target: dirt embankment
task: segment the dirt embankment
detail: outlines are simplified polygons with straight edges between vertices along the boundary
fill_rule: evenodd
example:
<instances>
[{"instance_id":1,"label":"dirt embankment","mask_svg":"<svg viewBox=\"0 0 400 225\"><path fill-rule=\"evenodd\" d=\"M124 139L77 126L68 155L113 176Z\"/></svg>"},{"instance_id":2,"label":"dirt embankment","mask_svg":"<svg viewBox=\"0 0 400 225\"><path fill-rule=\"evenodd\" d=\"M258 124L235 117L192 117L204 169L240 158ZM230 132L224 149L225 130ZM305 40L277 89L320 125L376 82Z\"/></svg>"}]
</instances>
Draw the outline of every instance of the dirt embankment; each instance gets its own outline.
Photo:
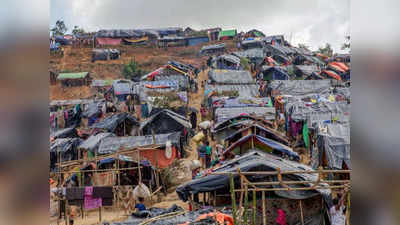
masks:
<instances>
[{"instance_id":1,"label":"dirt embankment","mask_svg":"<svg viewBox=\"0 0 400 225\"><path fill-rule=\"evenodd\" d=\"M197 46L179 47L171 47L167 49L162 49L154 47L145 46L141 47L127 46L118 46L112 48L116 48L121 51L121 56L119 60L100 61L92 62L91 57L92 47L73 48L67 45L64 49L64 56L51 56L49 63L49 70L57 72L90 72L91 77L94 79L121 79L123 76L121 71L124 65L134 59L137 61L143 70L149 72L154 70L165 64L169 61L177 61L188 64L191 64L200 68L207 57L198 57L197 54L202 45ZM60 85L50 86L50 100L61 99L89 98L96 92L89 87L79 87L61 88ZM228 51L230 52L235 50L235 44L231 41L226 43ZM206 43L210 45L215 43Z\"/></svg>"}]
</instances>

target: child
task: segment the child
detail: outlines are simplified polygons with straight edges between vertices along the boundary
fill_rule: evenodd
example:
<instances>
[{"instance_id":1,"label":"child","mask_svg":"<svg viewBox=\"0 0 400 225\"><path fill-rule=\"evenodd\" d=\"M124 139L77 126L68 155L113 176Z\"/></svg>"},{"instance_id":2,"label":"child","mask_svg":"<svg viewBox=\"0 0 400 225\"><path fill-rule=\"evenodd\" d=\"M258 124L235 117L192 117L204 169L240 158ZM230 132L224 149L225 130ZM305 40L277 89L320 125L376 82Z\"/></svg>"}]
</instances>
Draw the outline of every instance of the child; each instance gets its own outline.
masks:
<instances>
[{"instance_id":1,"label":"child","mask_svg":"<svg viewBox=\"0 0 400 225\"><path fill-rule=\"evenodd\" d=\"M146 206L144 204L144 199L143 197L139 197L138 199L139 201L140 202L135 205L135 209L139 209L136 211L144 211L146 210Z\"/></svg>"},{"instance_id":2,"label":"child","mask_svg":"<svg viewBox=\"0 0 400 225\"><path fill-rule=\"evenodd\" d=\"M206 168L209 168L211 163L211 157L212 149L209 142L207 140L206 142Z\"/></svg>"}]
</instances>

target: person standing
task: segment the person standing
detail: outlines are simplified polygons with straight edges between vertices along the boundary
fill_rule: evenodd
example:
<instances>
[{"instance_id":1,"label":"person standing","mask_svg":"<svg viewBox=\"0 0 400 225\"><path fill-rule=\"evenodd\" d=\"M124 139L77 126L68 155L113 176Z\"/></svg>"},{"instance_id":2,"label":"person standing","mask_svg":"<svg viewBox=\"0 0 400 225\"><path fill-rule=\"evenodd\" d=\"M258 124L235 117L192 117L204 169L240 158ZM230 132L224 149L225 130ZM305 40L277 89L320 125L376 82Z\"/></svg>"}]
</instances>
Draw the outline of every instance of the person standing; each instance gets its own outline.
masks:
<instances>
[{"instance_id":1,"label":"person standing","mask_svg":"<svg viewBox=\"0 0 400 225\"><path fill-rule=\"evenodd\" d=\"M192 129L193 129L195 130L197 126L197 116L196 112L192 112L190 115L190 119L192 127Z\"/></svg>"},{"instance_id":2,"label":"person standing","mask_svg":"<svg viewBox=\"0 0 400 225\"><path fill-rule=\"evenodd\" d=\"M203 143L199 145L197 150L198 152L198 159L199 159L201 163L201 167L204 168L205 166L206 150L206 146L204 140Z\"/></svg>"},{"instance_id":3,"label":"person standing","mask_svg":"<svg viewBox=\"0 0 400 225\"><path fill-rule=\"evenodd\" d=\"M207 140L206 143L206 157L205 155L206 159L206 168L209 168L211 164L211 161L212 149L209 142Z\"/></svg>"},{"instance_id":4,"label":"person standing","mask_svg":"<svg viewBox=\"0 0 400 225\"><path fill-rule=\"evenodd\" d=\"M334 200L333 198L333 205L329 210L331 218L331 224L334 225L345 225L345 220L346 220L344 212L344 201L346 194L346 192L343 192L341 198L340 196L340 200L337 196Z\"/></svg>"}]
</instances>

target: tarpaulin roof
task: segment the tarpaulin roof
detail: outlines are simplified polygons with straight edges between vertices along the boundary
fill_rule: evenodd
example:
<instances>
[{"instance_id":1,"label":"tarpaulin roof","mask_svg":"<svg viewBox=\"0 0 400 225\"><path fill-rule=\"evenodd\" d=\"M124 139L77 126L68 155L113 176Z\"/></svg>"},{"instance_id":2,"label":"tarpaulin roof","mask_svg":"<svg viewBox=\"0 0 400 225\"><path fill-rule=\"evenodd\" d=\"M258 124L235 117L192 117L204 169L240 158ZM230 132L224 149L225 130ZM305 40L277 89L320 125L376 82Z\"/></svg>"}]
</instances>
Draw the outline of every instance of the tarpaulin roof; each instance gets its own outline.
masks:
<instances>
[{"instance_id":1,"label":"tarpaulin roof","mask_svg":"<svg viewBox=\"0 0 400 225\"><path fill-rule=\"evenodd\" d=\"M236 137L237 135L243 131L251 129L253 133L254 132L257 133L257 134L261 132L258 131L263 131L267 137L268 138L283 144L286 145L290 144L289 143L288 140L285 136L285 135L277 131L270 128L261 126L256 123L257 122L251 121L253 122L249 124L245 127L241 129L239 129L235 132L231 134L226 137L224 137L224 141L229 140Z\"/></svg>"},{"instance_id":2,"label":"tarpaulin roof","mask_svg":"<svg viewBox=\"0 0 400 225\"><path fill-rule=\"evenodd\" d=\"M218 93L220 93L228 91L236 91L238 92L240 97L255 97L259 95L259 86L258 84L254 84L234 85L208 85L208 83L205 87L205 91L208 92L214 91Z\"/></svg>"},{"instance_id":3,"label":"tarpaulin roof","mask_svg":"<svg viewBox=\"0 0 400 225\"><path fill-rule=\"evenodd\" d=\"M111 38L124 38L137 37L137 38L141 37L146 34L143 31L131 29L114 29L110 30L100 30L96 33L96 37Z\"/></svg>"},{"instance_id":4,"label":"tarpaulin roof","mask_svg":"<svg viewBox=\"0 0 400 225\"><path fill-rule=\"evenodd\" d=\"M249 71L245 70L218 70L212 69L214 70L210 70L208 74L210 79L213 83L226 84L249 84L254 83L252 76Z\"/></svg>"},{"instance_id":5,"label":"tarpaulin roof","mask_svg":"<svg viewBox=\"0 0 400 225\"><path fill-rule=\"evenodd\" d=\"M287 156L292 159L295 160L300 160L299 154L295 152L289 147L273 140L268 138L263 137L255 134L250 134L241 138L234 143L229 146L223 153L224 154L228 153L232 151L237 147L251 140L254 140L254 142L263 144L263 145L267 146L273 150L272 154L276 154L280 156Z\"/></svg>"},{"instance_id":6,"label":"tarpaulin roof","mask_svg":"<svg viewBox=\"0 0 400 225\"><path fill-rule=\"evenodd\" d=\"M99 161L98 164L99 167L104 164L114 163L115 161L115 157L108 157L110 158L106 158ZM131 157L123 155L118 155L118 160L120 161L131 162L135 162L135 160Z\"/></svg>"},{"instance_id":7,"label":"tarpaulin roof","mask_svg":"<svg viewBox=\"0 0 400 225\"><path fill-rule=\"evenodd\" d=\"M311 56L314 54L312 52L306 49L302 48L299 48L293 47L291 48L299 54Z\"/></svg>"},{"instance_id":8,"label":"tarpaulin roof","mask_svg":"<svg viewBox=\"0 0 400 225\"><path fill-rule=\"evenodd\" d=\"M91 86L94 87L99 87L112 86L113 80L92 80Z\"/></svg>"},{"instance_id":9,"label":"tarpaulin roof","mask_svg":"<svg viewBox=\"0 0 400 225\"><path fill-rule=\"evenodd\" d=\"M229 36L229 37L233 37L237 34L237 30L235 29L231 29L233 30L224 30L220 31L218 35L218 39L222 37Z\"/></svg>"},{"instance_id":10,"label":"tarpaulin roof","mask_svg":"<svg viewBox=\"0 0 400 225\"><path fill-rule=\"evenodd\" d=\"M90 136L87 140L84 141L77 147L81 149L92 150L98 147L99 146L101 141L105 138L109 137L113 137L116 135L112 133L98 133L98 134Z\"/></svg>"},{"instance_id":11,"label":"tarpaulin roof","mask_svg":"<svg viewBox=\"0 0 400 225\"><path fill-rule=\"evenodd\" d=\"M115 114L105 118L102 120L92 125L92 128L105 129L109 131L109 132L113 132L117 127L119 124L126 120L134 124L139 125L139 123L136 118L131 115L127 113L118 113L120 114Z\"/></svg>"},{"instance_id":12,"label":"tarpaulin roof","mask_svg":"<svg viewBox=\"0 0 400 225\"><path fill-rule=\"evenodd\" d=\"M212 97L213 107L218 108L225 107L223 108L242 107L262 107L267 106L267 105L271 99L267 97L263 98L245 97L240 97L236 98L224 97L214 96Z\"/></svg>"},{"instance_id":13,"label":"tarpaulin roof","mask_svg":"<svg viewBox=\"0 0 400 225\"><path fill-rule=\"evenodd\" d=\"M240 58L242 57L257 58L264 58L266 55L263 49L259 48L253 48L243 51L238 51L231 53L234 55Z\"/></svg>"},{"instance_id":14,"label":"tarpaulin roof","mask_svg":"<svg viewBox=\"0 0 400 225\"><path fill-rule=\"evenodd\" d=\"M236 56L228 54L224 54L226 55L221 55L217 57L216 58L217 62L219 60L224 60L234 64L239 64L240 66L240 58Z\"/></svg>"},{"instance_id":15,"label":"tarpaulin roof","mask_svg":"<svg viewBox=\"0 0 400 225\"><path fill-rule=\"evenodd\" d=\"M50 106L58 106L69 105L84 104L88 104L98 100L94 99L73 99L71 100L54 100L50 102ZM105 100L103 99L99 99L98 101Z\"/></svg>"},{"instance_id":16,"label":"tarpaulin roof","mask_svg":"<svg viewBox=\"0 0 400 225\"><path fill-rule=\"evenodd\" d=\"M328 162L329 167L333 169L341 169L344 162L347 166L347 167L351 169L350 150L350 127L349 123L342 124L334 123L336 124L328 123L320 123L317 130L317 134L323 141L323 148L325 152ZM319 165L314 165L315 168Z\"/></svg>"},{"instance_id":17,"label":"tarpaulin roof","mask_svg":"<svg viewBox=\"0 0 400 225\"><path fill-rule=\"evenodd\" d=\"M303 102L295 102L291 103L287 103L286 110L289 114L293 120L297 121L306 120L311 116L314 116L313 120L315 120L319 117L326 115L320 119L323 120L329 119L339 115L345 115L350 113L350 105L345 102L319 102L314 104L310 104Z\"/></svg>"},{"instance_id":18,"label":"tarpaulin roof","mask_svg":"<svg viewBox=\"0 0 400 225\"><path fill-rule=\"evenodd\" d=\"M158 124L156 128L156 130L162 131L163 130L169 130L173 131L173 129L177 129L179 127L169 127L167 124L171 121L166 121L168 120L167 118L171 119L184 127L189 128L191 128L191 125L189 121L185 117L167 109L165 109L150 117L145 121L141 123L140 129L141 131L145 129L146 129L146 127L153 123ZM160 120L158 117L163 116L165 121ZM166 123L164 125L163 121L164 122ZM168 126L168 127L164 127L167 126Z\"/></svg>"},{"instance_id":19,"label":"tarpaulin roof","mask_svg":"<svg viewBox=\"0 0 400 225\"><path fill-rule=\"evenodd\" d=\"M320 71L317 66L313 65L298 65L294 67L295 73L301 75L309 76L310 75L314 72L318 72Z\"/></svg>"},{"instance_id":20,"label":"tarpaulin roof","mask_svg":"<svg viewBox=\"0 0 400 225\"><path fill-rule=\"evenodd\" d=\"M99 45L120 45L122 41L122 39L120 38L109 38L97 37L96 40Z\"/></svg>"},{"instance_id":21,"label":"tarpaulin roof","mask_svg":"<svg viewBox=\"0 0 400 225\"><path fill-rule=\"evenodd\" d=\"M81 116L84 118L88 118L94 116L101 115L102 113L101 108L104 103L105 105L105 101L101 101L97 102L94 102L90 103L86 106L84 111L82 112Z\"/></svg>"},{"instance_id":22,"label":"tarpaulin roof","mask_svg":"<svg viewBox=\"0 0 400 225\"><path fill-rule=\"evenodd\" d=\"M229 119L240 115L253 115L257 117L262 117L267 120L270 120L275 119L275 108L273 107L245 107L241 108L217 108L215 111L215 116L216 120L218 123Z\"/></svg>"},{"instance_id":23,"label":"tarpaulin roof","mask_svg":"<svg viewBox=\"0 0 400 225\"><path fill-rule=\"evenodd\" d=\"M200 51L202 52L210 50L225 49L226 45L225 43L220 43L222 44L211 45L207 45L202 47Z\"/></svg>"},{"instance_id":24,"label":"tarpaulin roof","mask_svg":"<svg viewBox=\"0 0 400 225\"><path fill-rule=\"evenodd\" d=\"M82 139L78 138L58 138L52 142L50 148L50 152L65 152L69 150L74 147L78 146L81 143Z\"/></svg>"},{"instance_id":25,"label":"tarpaulin roof","mask_svg":"<svg viewBox=\"0 0 400 225\"><path fill-rule=\"evenodd\" d=\"M187 90L189 87L189 77L181 74L174 74L170 75L161 75L155 76L154 80L157 81L164 81L162 80L169 81L174 81L178 83L178 88L181 90Z\"/></svg>"},{"instance_id":26,"label":"tarpaulin roof","mask_svg":"<svg viewBox=\"0 0 400 225\"><path fill-rule=\"evenodd\" d=\"M284 81L278 80L276 81L272 81L269 85L269 87L273 89L271 90L276 90L280 92L275 94L276 95L291 95L295 96L326 92L330 90L331 85L331 81L329 80L292 80Z\"/></svg>"},{"instance_id":27,"label":"tarpaulin roof","mask_svg":"<svg viewBox=\"0 0 400 225\"><path fill-rule=\"evenodd\" d=\"M278 54L287 55L296 53L296 51L289 47L281 45L270 45L268 44L264 47L269 51L273 53L271 54Z\"/></svg>"},{"instance_id":28,"label":"tarpaulin roof","mask_svg":"<svg viewBox=\"0 0 400 225\"><path fill-rule=\"evenodd\" d=\"M77 135L76 129L73 127L69 127L71 128L67 128L56 131L50 134L50 137L55 138L53 139L60 138L65 138L76 137Z\"/></svg>"},{"instance_id":29,"label":"tarpaulin roof","mask_svg":"<svg viewBox=\"0 0 400 225\"><path fill-rule=\"evenodd\" d=\"M226 162L220 167L213 170L216 172L236 172L239 168L241 172L258 171L275 171L279 168L282 171L296 171L301 170L310 171L314 170L311 167L270 154L259 151L251 151L239 157ZM176 188L176 192L181 200L187 201L190 195L204 192L210 192L223 189L228 189L230 184L229 175L217 175L212 173L210 174L193 180L181 185ZM330 189L321 189L314 191L275 191L275 194L282 197L292 199L304 199L315 196L318 192L326 197L330 195ZM284 180L303 180L316 182L319 176L315 173L304 173L302 174L294 174L290 176L283 175ZM263 177L265 181L269 181L275 177L268 175L248 175L247 178L251 183L256 178L259 182ZM235 181L237 186L239 182L239 174L233 174ZM295 187L292 184L287 186ZM311 186L314 184L310 184L307 186Z\"/></svg>"},{"instance_id":30,"label":"tarpaulin roof","mask_svg":"<svg viewBox=\"0 0 400 225\"><path fill-rule=\"evenodd\" d=\"M268 66L264 66L262 67L263 79L268 80L290 80L290 76L289 75L286 71L287 71L285 67L279 67L271 66L273 67Z\"/></svg>"},{"instance_id":31,"label":"tarpaulin roof","mask_svg":"<svg viewBox=\"0 0 400 225\"><path fill-rule=\"evenodd\" d=\"M58 80L69 79L81 79L85 78L88 74L88 72L81 72L79 73L60 73L57 77Z\"/></svg>"},{"instance_id":32,"label":"tarpaulin roof","mask_svg":"<svg viewBox=\"0 0 400 225\"><path fill-rule=\"evenodd\" d=\"M115 137L108 137L103 139L100 144L98 151L101 154L107 154L116 152L120 149L127 150L136 148L141 147L150 146L154 144L164 146L168 140L175 145L179 145L180 137L180 132L173 132L175 133L157 134L155 136L155 143L152 135L142 136Z\"/></svg>"},{"instance_id":33,"label":"tarpaulin roof","mask_svg":"<svg viewBox=\"0 0 400 225\"><path fill-rule=\"evenodd\" d=\"M262 48L263 46L263 42L262 40L258 40L252 39L254 40L244 40L241 42L242 46L242 47L257 46L257 48Z\"/></svg>"},{"instance_id":34,"label":"tarpaulin roof","mask_svg":"<svg viewBox=\"0 0 400 225\"><path fill-rule=\"evenodd\" d=\"M131 94L132 92L132 90L133 82L129 80L115 80L112 85L113 90L116 95Z\"/></svg>"},{"instance_id":35,"label":"tarpaulin roof","mask_svg":"<svg viewBox=\"0 0 400 225\"><path fill-rule=\"evenodd\" d=\"M155 91L155 90L163 92L172 91L177 91L179 88L179 81L170 79L168 80L149 81L141 81L140 84L142 88L143 86L143 91Z\"/></svg>"}]
</instances>

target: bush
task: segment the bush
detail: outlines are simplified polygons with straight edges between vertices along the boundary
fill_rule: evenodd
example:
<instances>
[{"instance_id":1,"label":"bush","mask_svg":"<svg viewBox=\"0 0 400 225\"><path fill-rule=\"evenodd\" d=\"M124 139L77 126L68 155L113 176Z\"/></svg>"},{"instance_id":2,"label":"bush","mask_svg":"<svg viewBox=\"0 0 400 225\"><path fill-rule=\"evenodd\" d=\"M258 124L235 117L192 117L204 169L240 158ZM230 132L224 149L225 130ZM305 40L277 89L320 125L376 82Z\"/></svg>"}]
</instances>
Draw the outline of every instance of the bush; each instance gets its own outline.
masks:
<instances>
[{"instance_id":1,"label":"bush","mask_svg":"<svg viewBox=\"0 0 400 225\"><path fill-rule=\"evenodd\" d=\"M122 69L122 73L123 75L126 79L135 80L140 80L140 77L147 72L141 69L139 63L134 60L136 59L134 59L129 62L129 63L124 65Z\"/></svg>"}]
</instances>

